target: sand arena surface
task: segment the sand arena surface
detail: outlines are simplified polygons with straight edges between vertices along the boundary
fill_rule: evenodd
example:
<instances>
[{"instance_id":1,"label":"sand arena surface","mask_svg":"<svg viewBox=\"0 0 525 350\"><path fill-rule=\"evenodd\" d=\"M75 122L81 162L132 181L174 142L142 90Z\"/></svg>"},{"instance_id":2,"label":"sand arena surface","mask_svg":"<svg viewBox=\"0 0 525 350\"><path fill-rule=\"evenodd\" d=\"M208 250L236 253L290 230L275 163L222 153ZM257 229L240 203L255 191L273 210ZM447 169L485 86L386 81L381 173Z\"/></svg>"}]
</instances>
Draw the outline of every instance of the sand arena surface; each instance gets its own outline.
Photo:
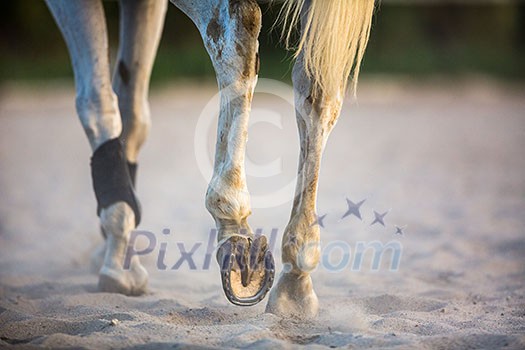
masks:
<instances>
[{"instance_id":1,"label":"sand arena surface","mask_svg":"<svg viewBox=\"0 0 525 350\"><path fill-rule=\"evenodd\" d=\"M153 119L152 133L141 155L137 187L143 206L142 229L155 233L159 243L167 242L166 271L156 269L158 250L142 259L150 272L150 294L138 298L96 292L97 275L90 273L90 254L102 241L98 228L89 170L90 149L74 112L74 93L71 86L49 85L37 88L3 87L0 97L0 346L164 349L193 344L204 347L307 348L513 348L525 348L525 91L478 80L460 83L419 84L384 80L362 82L358 105L348 102L327 146L320 180L318 210L323 216L322 243L326 253L330 242L341 241L348 245L350 263L336 272L330 271L345 257L335 248L312 276L321 305L320 317L312 321L286 320L264 313L265 302L247 309L229 305L223 295L215 260L207 270L202 269L212 220L203 205L207 181L199 169L197 158L211 159L214 140L213 130L196 138L209 153L195 155L195 133L198 117L216 91L212 85L184 87L180 85L152 92L151 103ZM251 126L248 150L248 184L255 197L274 194L293 180L298 156L298 140L292 106L272 95L255 95L254 118L264 121ZM351 270L357 241L386 243L397 240L403 248L399 270L389 271L390 254L385 254L379 271L371 271L369 253L358 271ZM250 224L266 233L276 227L279 242L289 215L292 193L284 191L289 200L273 208L255 208ZM177 244L182 242L187 250L201 241L202 245L194 254L195 271L185 261L177 270L169 270L181 256ZM352 216L340 220L346 209L345 197L355 201L366 199L361 210L363 222ZM371 226L374 210L381 212L391 209L384 224ZM406 227L404 236L395 235L395 225ZM276 169L265 166L278 159ZM171 235L161 234L168 227Z\"/></svg>"}]
</instances>

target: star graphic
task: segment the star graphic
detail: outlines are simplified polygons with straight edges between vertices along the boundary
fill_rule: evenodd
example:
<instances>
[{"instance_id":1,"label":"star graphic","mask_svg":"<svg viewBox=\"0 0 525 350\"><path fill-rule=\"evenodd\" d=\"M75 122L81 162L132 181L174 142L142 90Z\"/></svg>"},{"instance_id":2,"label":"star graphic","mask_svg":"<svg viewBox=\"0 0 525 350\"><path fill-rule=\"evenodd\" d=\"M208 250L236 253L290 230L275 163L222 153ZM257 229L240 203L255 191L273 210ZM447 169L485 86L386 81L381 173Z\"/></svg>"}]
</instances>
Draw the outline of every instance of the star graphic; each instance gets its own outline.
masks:
<instances>
[{"instance_id":1,"label":"star graphic","mask_svg":"<svg viewBox=\"0 0 525 350\"><path fill-rule=\"evenodd\" d=\"M325 227L323 221L328 214L325 214L321 216L317 215L317 219L316 220L311 226L312 227L316 225L318 225L323 228Z\"/></svg>"},{"instance_id":2,"label":"star graphic","mask_svg":"<svg viewBox=\"0 0 525 350\"><path fill-rule=\"evenodd\" d=\"M347 212L343 215L341 219L343 219L348 216L353 214L354 215L361 220L362 220L362 218L359 210L361 205L366 201L364 200L362 200L356 204L347 198L346 200L347 202L348 208Z\"/></svg>"},{"instance_id":3,"label":"star graphic","mask_svg":"<svg viewBox=\"0 0 525 350\"><path fill-rule=\"evenodd\" d=\"M291 244L295 244L293 245L297 244L297 238L294 234L290 234L287 238L287 240L286 245Z\"/></svg>"},{"instance_id":4,"label":"star graphic","mask_svg":"<svg viewBox=\"0 0 525 350\"><path fill-rule=\"evenodd\" d=\"M400 227L395 225L396 231L394 234L404 235L404 231L403 231L406 227L407 226Z\"/></svg>"},{"instance_id":5,"label":"star graphic","mask_svg":"<svg viewBox=\"0 0 525 350\"><path fill-rule=\"evenodd\" d=\"M378 212L374 210L375 219L373 221L370 225L371 226L377 223L382 224L380 225L385 226L384 219L384 217L390 212L388 211L387 211L383 213L378 213Z\"/></svg>"}]
</instances>

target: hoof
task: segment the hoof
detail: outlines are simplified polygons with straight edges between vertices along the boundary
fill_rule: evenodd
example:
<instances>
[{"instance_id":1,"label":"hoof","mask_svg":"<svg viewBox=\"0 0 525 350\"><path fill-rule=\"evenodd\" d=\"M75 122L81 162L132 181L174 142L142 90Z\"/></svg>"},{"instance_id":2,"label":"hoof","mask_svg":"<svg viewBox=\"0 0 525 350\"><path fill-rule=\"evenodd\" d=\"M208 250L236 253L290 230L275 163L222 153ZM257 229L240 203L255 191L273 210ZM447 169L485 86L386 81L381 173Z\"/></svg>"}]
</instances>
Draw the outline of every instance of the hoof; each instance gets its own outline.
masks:
<instances>
[{"instance_id":1,"label":"hoof","mask_svg":"<svg viewBox=\"0 0 525 350\"><path fill-rule=\"evenodd\" d=\"M147 292L148 273L140 263L132 264L131 270L115 269L104 266L100 269L99 276L98 288L100 292L116 293L131 296L138 296Z\"/></svg>"},{"instance_id":2,"label":"hoof","mask_svg":"<svg viewBox=\"0 0 525 350\"><path fill-rule=\"evenodd\" d=\"M239 306L251 306L256 304L263 300L273 284L275 272L275 265L272 253L268 248L266 237L262 236L257 237L253 240L250 238L239 236L232 236L220 246L217 252L217 258L221 267L221 278L224 292L228 300L232 303Z\"/></svg>"},{"instance_id":3,"label":"hoof","mask_svg":"<svg viewBox=\"0 0 525 350\"><path fill-rule=\"evenodd\" d=\"M283 317L297 317L307 319L314 318L318 313L319 306L317 297L313 289L311 278L309 274L303 274L285 273L283 272L280 276L276 286L271 292L267 306L265 311Z\"/></svg>"}]
</instances>

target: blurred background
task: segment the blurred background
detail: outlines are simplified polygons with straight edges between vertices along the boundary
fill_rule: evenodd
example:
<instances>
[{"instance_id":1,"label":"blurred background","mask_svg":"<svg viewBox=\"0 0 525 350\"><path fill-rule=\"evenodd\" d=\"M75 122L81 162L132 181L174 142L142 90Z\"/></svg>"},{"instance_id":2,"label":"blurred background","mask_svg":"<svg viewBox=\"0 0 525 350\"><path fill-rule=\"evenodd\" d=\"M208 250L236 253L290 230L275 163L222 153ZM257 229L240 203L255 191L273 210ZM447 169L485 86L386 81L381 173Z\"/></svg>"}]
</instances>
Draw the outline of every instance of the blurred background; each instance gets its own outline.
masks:
<instances>
[{"instance_id":1,"label":"blurred background","mask_svg":"<svg viewBox=\"0 0 525 350\"><path fill-rule=\"evenodd\" d=\"M523 83L525 77L525 3L518 1L393 1L383 0L379 6L374 20L371 38L363 69L363 78L370 74L385 74L409 76L420 78L439 75L454 78L460 78L466 75L485 75L500 79ZM0 1L0 84L9 81L34 81L52 79L72 79L72 73L66 48L59 32L43 1L28 0ZM209 59L204 50L200 36L191 21L174 6L170 6L158 57L152 79L154 86L182 78L214 80L213 70ZM290 53L285 51L280 43L277 31L270 31L279 10L279 4L266 2L262 4L264 26L260 37L261 49L261 77L288 80L291 68ZM117 1L109 1L105 3L113 58L117 50L119 9Z\"/></svg>"}]
</instances>

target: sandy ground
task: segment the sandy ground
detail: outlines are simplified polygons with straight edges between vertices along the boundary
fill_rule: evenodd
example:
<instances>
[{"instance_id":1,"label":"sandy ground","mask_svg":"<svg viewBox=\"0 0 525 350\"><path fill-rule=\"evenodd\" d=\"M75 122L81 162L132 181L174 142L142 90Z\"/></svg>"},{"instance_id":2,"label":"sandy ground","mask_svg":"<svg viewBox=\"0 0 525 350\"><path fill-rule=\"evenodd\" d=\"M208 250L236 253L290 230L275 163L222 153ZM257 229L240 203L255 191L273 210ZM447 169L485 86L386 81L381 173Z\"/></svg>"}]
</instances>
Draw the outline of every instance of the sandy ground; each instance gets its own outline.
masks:
<instances>
[{"instance_id":1,"label":"sandy ground","mask_svg":"<svg viewBox=\"0 0 525 350\"><path fill-rule=\"evenodd\" d=\"M525 91L480 80L459 83L439 82L420 84L378 79L362 82L358 105L348 102L327 146L321 177L318 210L324 215L322 233L323 263L312 275L322 307L318 318L310 321L291 320L264 313L265 302L247 309L230 305L223 296L216 262L203 269L212 220L203 206L207 180L198 168L198 160L209 161L214 140L213 129L209 133L195 132L199 116L215 92L214 86L169 87L154 91L151 101L154 122L150 137L141 156L138 191L144 208L141 229L154 233L158 241L154 252L142 258L150 272L150 292L141 298L96 292L97 276L90 271L90 254L103 241L99 233L89 171L90 150L74 112L74 94L70 85L49 84L37 88L3 87L0 99L0 347L107 348L161 349L187 346L249 348L434 348L453 349L476 348L525 348ZM250 223L267 234L276 227L278 242L288 219L292 194L286 185L292 181L297 162L298 143L292 107L277 96L258 94L254 105L255 121L262 121L251 126L248 153L250 188L258 203ZM377 242L402 248L399 269L392 271L391 252L385 252L378 271L371 270L373 251L369 250L360 268L352 269L359 242ZM346 209L346 199L366 200L361 209L362 221L353 216L341 219ZM170 270L180 257L180 244L188 251L197 243L193 271L186 260L177 270ZM374 210L387 211L385 226L371 225ZM160 242L166 243L165 270L156 267ZM395 235L395 225L404 227L404 235Z\"/></svg>"}]
</instances>

